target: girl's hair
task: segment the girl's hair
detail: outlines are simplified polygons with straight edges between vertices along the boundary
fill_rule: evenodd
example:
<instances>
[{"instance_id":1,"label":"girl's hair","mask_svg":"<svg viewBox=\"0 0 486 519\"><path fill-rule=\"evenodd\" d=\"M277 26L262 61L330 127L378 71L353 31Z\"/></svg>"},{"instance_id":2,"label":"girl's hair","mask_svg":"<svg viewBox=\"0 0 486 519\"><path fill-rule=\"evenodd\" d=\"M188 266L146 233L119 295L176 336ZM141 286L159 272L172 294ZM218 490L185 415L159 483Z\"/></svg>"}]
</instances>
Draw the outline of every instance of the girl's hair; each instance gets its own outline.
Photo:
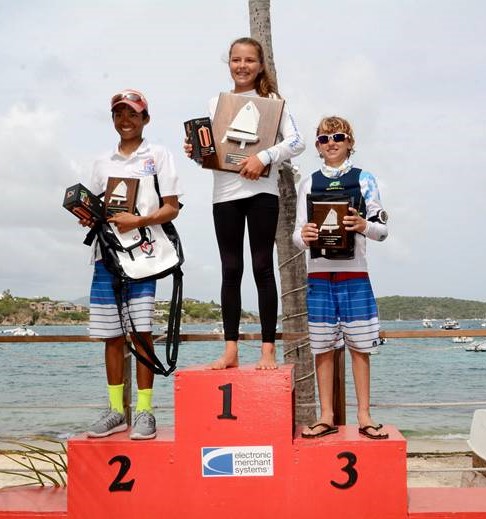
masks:
<instances>
[{"instance_id":1,"label":"girl's hair","mask_svg":"<svg viewBox=\"0 0 486 519\"><path fill-rule=\"evenodd\" d=\"M349 156L356 151L354 150L355 140L353 130L350 124L346 119L336 116L332 116L328 117L324 117L319 124L316 131L316 136L317 136L323 133L329 134L341 132L345 133L348 135L351 148L349 151L348 156Z\"/></svg>"},{"instance_id":2,"label":"girl's hair","mask_svg":"<svg viewBox=\"0 0 486 519\"><path fill-rule=\"evenodd\" d=\"M257 76L255 80L255 89L259 96L264 97L270 97L272 93L279 97L275 81L270 75L267 69L264 57L264 53L262 45L255 39L248 37L243 37L235 40L231 43L228 55L229 60L231 60L231 55L233 47L237 44L252 45L257 50L260 64L262 65L262 71Z\"/></svg>"}]
</instances>

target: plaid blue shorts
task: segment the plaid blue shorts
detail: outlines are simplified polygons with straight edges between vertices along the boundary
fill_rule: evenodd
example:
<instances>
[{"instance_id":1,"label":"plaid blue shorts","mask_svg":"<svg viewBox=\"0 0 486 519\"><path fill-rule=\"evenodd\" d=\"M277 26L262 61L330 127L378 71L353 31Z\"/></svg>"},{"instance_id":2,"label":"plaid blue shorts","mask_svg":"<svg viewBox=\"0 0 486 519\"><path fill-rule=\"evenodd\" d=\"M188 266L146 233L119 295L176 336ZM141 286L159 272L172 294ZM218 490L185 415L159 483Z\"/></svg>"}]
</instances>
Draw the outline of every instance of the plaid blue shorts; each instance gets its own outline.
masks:
<instances>
[{"instance_id":1,"label":"plaid blue shorts","mask_svg":"<svg viewBox=\"0 0 486 519\"><path fill-rule=\"evenodd\" d=\"M323 353L346 346L359 352L368 353L376 350L379 343L379 323L377 306L369 278L367 273L313 273L309 274L307 294L308 322L311 349L314 354Z\"/></svg>"}]
</instances>

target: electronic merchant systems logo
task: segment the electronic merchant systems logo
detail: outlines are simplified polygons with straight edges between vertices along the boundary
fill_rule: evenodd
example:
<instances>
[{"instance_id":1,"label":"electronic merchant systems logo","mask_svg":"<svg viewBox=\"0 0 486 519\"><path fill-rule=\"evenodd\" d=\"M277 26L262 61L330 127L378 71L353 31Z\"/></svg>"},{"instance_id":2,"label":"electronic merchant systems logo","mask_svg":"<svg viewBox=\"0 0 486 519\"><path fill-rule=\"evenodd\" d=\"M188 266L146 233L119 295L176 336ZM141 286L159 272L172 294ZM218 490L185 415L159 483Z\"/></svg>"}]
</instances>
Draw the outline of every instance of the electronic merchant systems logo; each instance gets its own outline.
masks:
<instances>
[{"instance_id":1,"label":"electronic merchant systems logo","mask_svg":"<svg viewBox=\"0 0 486 519\"><path fill-rule=\"evenodd\" d=\"M202 473L203 477L229 477L252 476L273 476L273 446L246 446L244 447L204 447L201 449L202 463Z\"/></svg>"}]
</instances>

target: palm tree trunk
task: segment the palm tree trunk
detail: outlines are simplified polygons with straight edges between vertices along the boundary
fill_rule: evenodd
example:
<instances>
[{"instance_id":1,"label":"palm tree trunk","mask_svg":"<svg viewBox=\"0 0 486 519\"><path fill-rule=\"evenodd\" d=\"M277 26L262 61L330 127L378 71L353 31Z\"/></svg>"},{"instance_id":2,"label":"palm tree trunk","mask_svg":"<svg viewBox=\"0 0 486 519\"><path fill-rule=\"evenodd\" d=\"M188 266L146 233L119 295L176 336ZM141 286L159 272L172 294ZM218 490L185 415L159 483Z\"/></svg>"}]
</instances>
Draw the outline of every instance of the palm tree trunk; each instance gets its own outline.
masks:
<instances>
[{"instance_id":1,"label":"palm tree trunk","mask_svg":"<svg viewBox=\"0 0 486 519\"><path fill-rule=\"evenodd\" d=\"M282 298L281 302L283 318L282 322L284 337L288 332L291 339L284 341L284 362L295 364L295 420L297 424L314 422L315 418L315 382L313 357L310 350L307 331L306 286L306 274L305 255L294 246L291 238L295 223L297 197L291 163L284 163L280 171L279 185L280 199L280 212L276 239L281 285ZM249 0L250 28L251 36L262 44L269 73L273 74L276 81L276 71L273 57L270 12L270 0ZM296 334L300 334L300 338L296 339Z\"/></svg>"}]
</instances>

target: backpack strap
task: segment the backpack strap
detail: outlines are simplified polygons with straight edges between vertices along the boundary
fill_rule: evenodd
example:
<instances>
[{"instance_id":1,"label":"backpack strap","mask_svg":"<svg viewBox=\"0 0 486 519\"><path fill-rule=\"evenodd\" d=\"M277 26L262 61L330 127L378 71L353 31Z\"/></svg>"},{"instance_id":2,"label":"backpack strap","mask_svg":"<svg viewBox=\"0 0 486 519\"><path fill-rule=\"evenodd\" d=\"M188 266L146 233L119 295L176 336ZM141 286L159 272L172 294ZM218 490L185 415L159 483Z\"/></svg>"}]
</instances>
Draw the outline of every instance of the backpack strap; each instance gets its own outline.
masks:
<instances>
[{"instance_id":1,"label":"backpack strap","mask_svg":"<svg viewBox=\"0 0 486 519\"><path fill-rule=\"evenodd\" d=\"M130 322L133 334L148 357L146 357L140 354L131 344L127 342L127 346L137 359L156 374L161 374L168 377L176 368L180 342L180 324L182 311L183 291L183 273L181 267L177 266L172 272L173 280L173 284L171 302L169 311L167 333L165 342L166 350L165 354L167 367L157 356L153 348L151 348L141 333L137 331L131 315L129 311L127 312ZM172 222L165 222L162 226L166 234L178 235ZM157 174L153 175L155 189L159 198L159 206L163 207L163 200L160 195L160 191ZM123 327L122 311L123 305L126 302L126 297L121 297L119 302L117 296L117 306L121 322ZM127 291L121 286L115 290L115 294L123 295ZM178 239L175 242L179 244L178 251L179 257L183 260L182 248ZM122 286L125 283L125 279L118 280Z\"/></svg>"}]
</instances>

